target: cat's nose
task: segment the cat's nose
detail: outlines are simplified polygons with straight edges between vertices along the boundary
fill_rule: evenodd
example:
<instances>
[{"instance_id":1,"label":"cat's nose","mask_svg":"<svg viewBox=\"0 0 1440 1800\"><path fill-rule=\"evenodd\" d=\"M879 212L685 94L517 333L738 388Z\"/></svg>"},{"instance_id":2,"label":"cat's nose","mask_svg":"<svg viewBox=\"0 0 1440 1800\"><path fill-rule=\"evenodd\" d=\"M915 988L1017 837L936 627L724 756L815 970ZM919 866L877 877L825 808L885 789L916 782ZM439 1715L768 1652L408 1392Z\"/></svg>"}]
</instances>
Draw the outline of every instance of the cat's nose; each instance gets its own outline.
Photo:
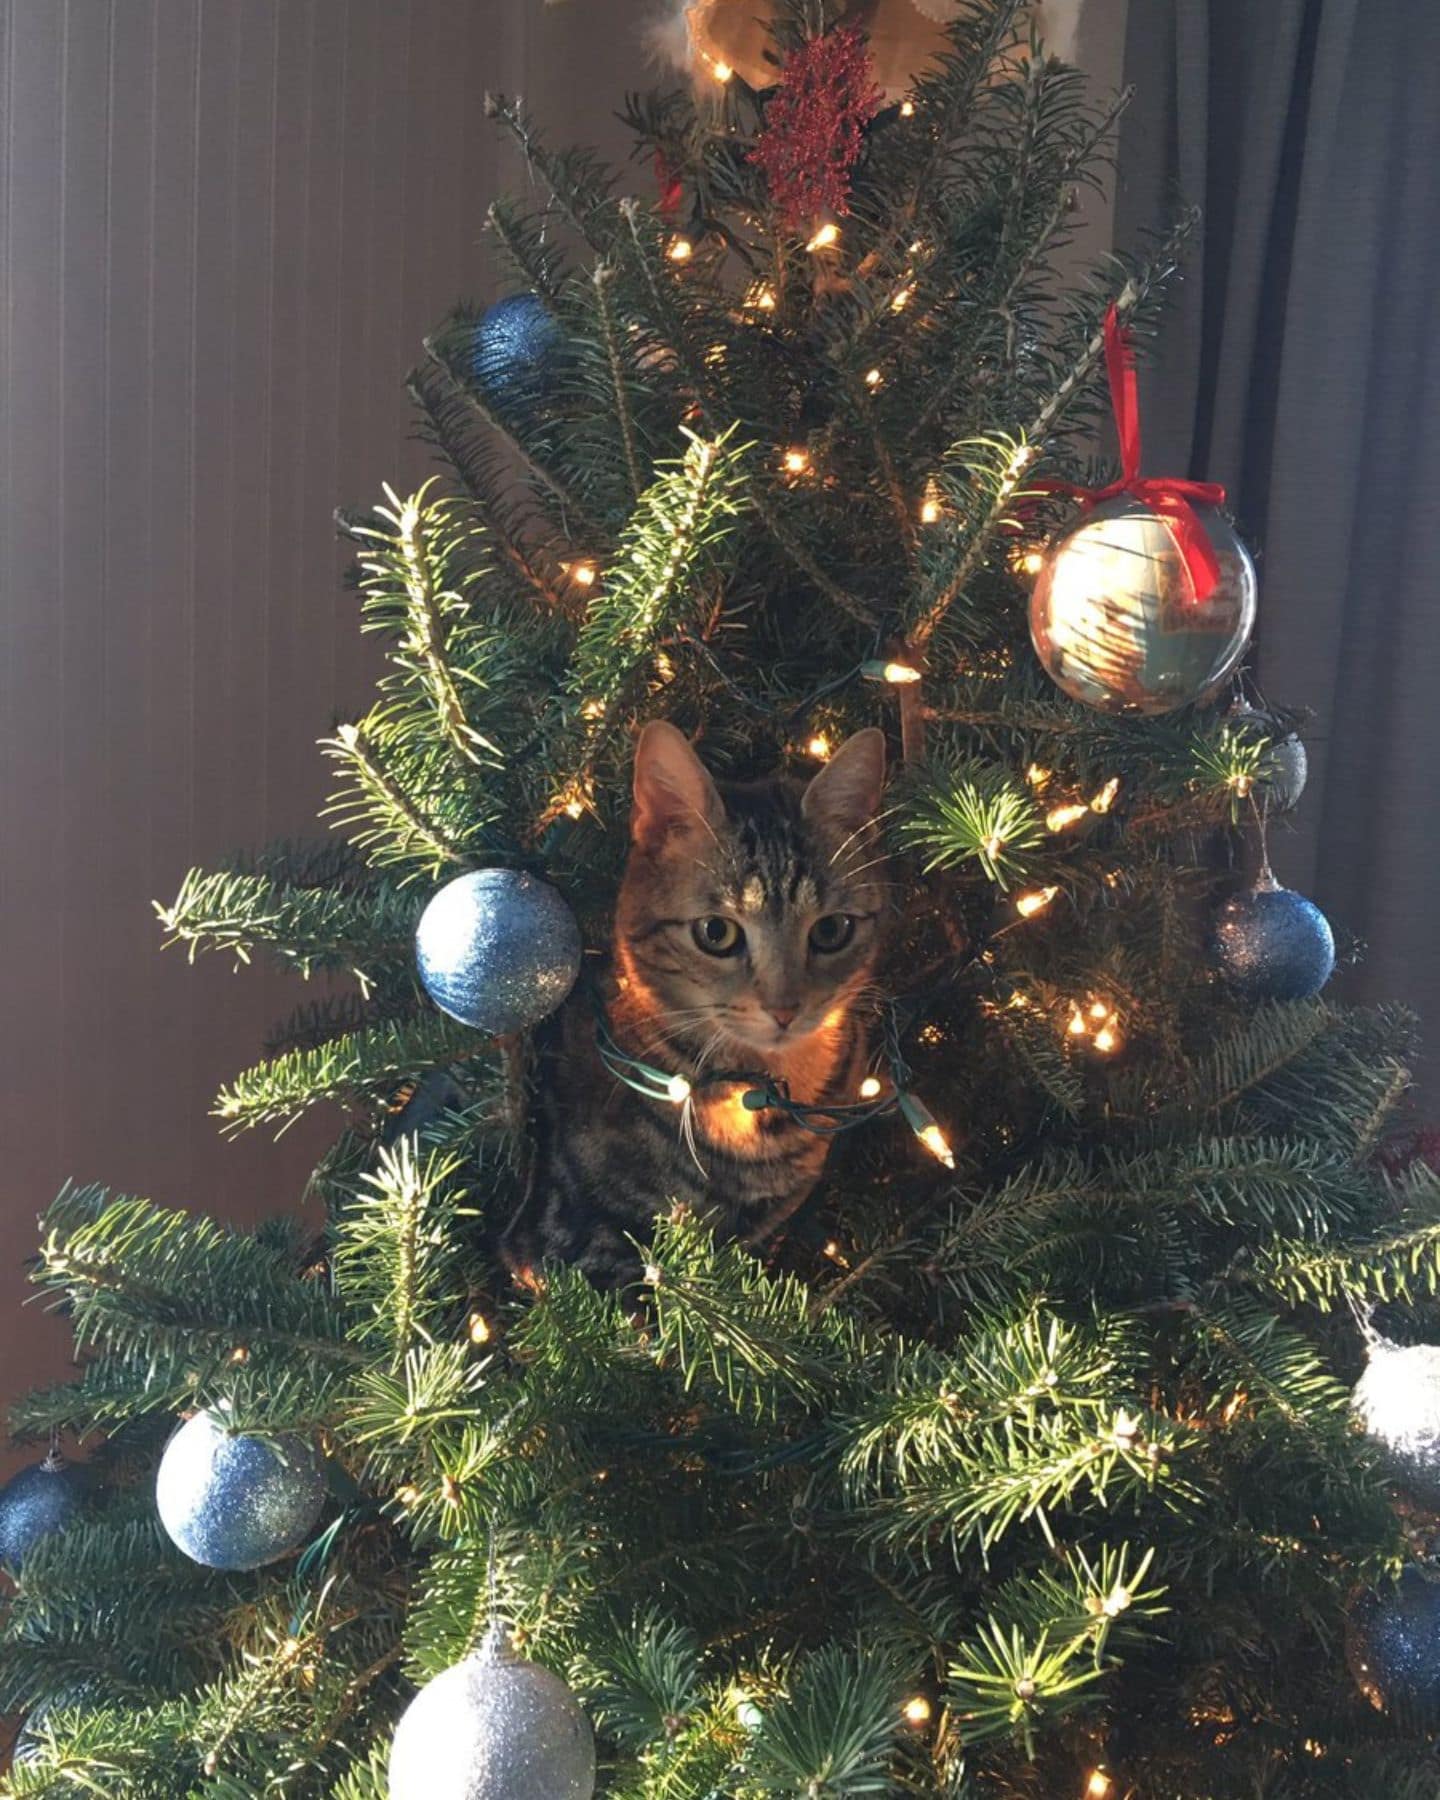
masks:
<instances>
[{"instance_id":1,"label":"cat's nose","mask_svg":"<svg viewBox=\"0 0 1440 1800\"><path fill-rule=\"evenodd\" d=\"M798 1006L772 1006L765 1009L781 1030L787 1029L796 1017L798 1012Z\"/></svg>"}]
</instances>

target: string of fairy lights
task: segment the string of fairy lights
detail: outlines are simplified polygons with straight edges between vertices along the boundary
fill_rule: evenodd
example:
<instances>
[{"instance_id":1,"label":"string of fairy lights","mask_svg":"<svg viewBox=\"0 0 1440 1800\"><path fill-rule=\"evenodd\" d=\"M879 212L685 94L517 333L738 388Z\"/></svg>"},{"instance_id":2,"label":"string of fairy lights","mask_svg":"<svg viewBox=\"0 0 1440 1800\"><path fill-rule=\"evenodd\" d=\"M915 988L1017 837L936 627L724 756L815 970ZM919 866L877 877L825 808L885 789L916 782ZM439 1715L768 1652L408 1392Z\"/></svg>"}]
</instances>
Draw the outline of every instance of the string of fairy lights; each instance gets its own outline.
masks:
<instances>
[{"instance_id":1,"label":"string of fairy lights","mask_svg":"<svg viewBox=\"0 0 1440 1800\"><path fill-rule=\"evenodd\" d=\"M711 1089L732 1089L745 1112L779 1111L801 1129L821 1137L833 1137L877 1119L898 1113L928 1152L951 1171L956 1167L953 1151L937 1120L919 1097L909 1090L910 1071L902 1052L897 1001L887 1002L882 1010L883 1062L888 1070L889 1084L873 1071L864 1077L855 1102L822 1105L795 1100L786 1082L764 1071L723 1069L687 1074L662 1068L625 1050L614 1037L598 990L594 993L596 1046L603 1064L616 1079L639 1094L684 1108L691 1106L697 1095Z\"/></svg>"}]
</instances>

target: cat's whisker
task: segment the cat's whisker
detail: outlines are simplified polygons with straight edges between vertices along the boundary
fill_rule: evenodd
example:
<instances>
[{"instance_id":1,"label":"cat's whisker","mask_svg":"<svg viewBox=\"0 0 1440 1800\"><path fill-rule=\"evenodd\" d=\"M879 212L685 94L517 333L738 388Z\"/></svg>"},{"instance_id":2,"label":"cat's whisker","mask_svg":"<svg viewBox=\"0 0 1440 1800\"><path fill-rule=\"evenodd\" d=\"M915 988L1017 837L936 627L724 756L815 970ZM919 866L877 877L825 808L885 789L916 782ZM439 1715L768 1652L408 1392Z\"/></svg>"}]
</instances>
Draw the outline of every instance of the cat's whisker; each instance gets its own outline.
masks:
<instances>
[{"instance_id":1,"label":"cat's whisker","mask_svg":"<svg viewBox=\"0 0 1440 1800\"><path fill-rule=\"evenodd\" d=\"M885 863L890 859L884 852L869 861L855 866L848 865L840 872L844 877L850 879L856 879L867 870ZM875 882L875 886L895 886L893 882Z\"/></svg>"},{"instance_id":2,"label":"cat's whisker","mask_svg":"<svg viewBox=\"0 0 1440 1800\"><path fill-rule=\"evenodd\" d=\"M880 823L900 810L900 802L896 801L892 806L882 809L864 822L842 840L830 857L829 861L832 866L838 859L854 842Z\"/></svg>"}]
</instances>

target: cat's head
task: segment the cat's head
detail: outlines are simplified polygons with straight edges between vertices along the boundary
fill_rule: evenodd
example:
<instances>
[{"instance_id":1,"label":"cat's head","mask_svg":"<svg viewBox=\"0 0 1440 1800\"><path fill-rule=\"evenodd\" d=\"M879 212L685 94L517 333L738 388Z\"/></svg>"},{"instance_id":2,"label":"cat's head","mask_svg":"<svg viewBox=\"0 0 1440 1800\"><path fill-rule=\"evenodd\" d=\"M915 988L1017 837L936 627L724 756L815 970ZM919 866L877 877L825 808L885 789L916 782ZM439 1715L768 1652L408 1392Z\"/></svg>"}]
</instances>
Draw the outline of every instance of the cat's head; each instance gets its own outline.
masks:
<instances>
[{"instance_id":1,"label":"cat's head","mask_svg":"<svg viewBox=\"0 0 1440 1800\"><path fill-rule=\"evenodd\" d=\"M772 1063L824 1028L833 1029L869 978L879 953L889 891L876 825L885 773L885 743L880 730L866 729L849 738L807 785L781 777L745 785L716 783L682 733L665 722L651 722L641 733L635 757L631 852L617 905L617 959L621 975L641 991L658 1029L700 1043L719 1032L718 1055L742 1050Z\"/></svg>"}]
</instances>

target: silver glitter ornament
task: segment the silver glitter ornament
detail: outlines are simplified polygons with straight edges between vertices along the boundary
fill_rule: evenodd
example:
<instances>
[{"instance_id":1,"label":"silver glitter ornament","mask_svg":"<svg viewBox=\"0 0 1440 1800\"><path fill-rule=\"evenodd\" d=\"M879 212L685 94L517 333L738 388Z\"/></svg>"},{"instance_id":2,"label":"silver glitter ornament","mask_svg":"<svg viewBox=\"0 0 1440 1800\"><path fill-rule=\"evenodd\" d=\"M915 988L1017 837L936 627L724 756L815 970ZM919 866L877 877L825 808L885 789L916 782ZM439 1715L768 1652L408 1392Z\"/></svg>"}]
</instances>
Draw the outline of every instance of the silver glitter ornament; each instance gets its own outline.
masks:
<instances>
[{"instance_id":1,"label":"silver glitter ornament","mask_svg":"<svg viewBox=\"0 0 1440 1800\"><path fill-rule=\"evenodd\" d=\"M1375 1707L1392 1715L1401 1725L1429 1730L1440 1720L1440 1586L1409 1566L1394 1587L1361 1593L1352 1603L1347 1620L1346 1661L1359 1688Z\"/></svg>"},{"instance_id":2,"label":"silver glitter ornament","mask_svg":"<svg viewBox=\"0 0 1440 1800\"><path fill-rule=\"evenodd\" d=\"M1369 1343L1367 1366L1352 1394L1352 1412L1371 1440L1386 1448L1398 1477L1418 1498L1440 1503L1440 1346L1423 1344L1402 1347L1378 1336Z\"/></svg>"},{"instance_id":3,"label":"silver glitter ornament","mask_svg":"<svg viewBox=\"0 0 1440 1800\"><path fill-rule=\"evenodd\" d=\"M67 1527L80 1506L84 1477L81 1469L53 1453L38 1464L20 1470L0 1491L0 1565L18 1573L28 1552L44 1537Z\"/></svg>"},{"instance_id":4,"label":"silver glitter ornament","mask_svg":"<svg viewBox=\"0 0 1440 1800\"><path fill-rule=\"evenodd\" d=\"M265 1437L231 1431L220 1413L202 1410L184 1424L171 1437L161 1458L156 1487L157 1510L166 1532L186 1556L205 1566L226 1570L248 1570L273 1562L304 1543L319 1515L328 1489L323 1461L314 1444L297 1435Z\"/></svg>"},{"instance_id":5,"label":"silver glitter ornament","mask_svg":"<svg viewBox=\"0 0 1440 1800\"><path fill-rule=\"evenodd\" d=\"M1218 910L1212 935L1212 952L1216 966L1231 985L1250 1000L1298 1001L1317 995L1333 972L1335 957L1333 933L1322 911L1300 894L1280 886L1267 871L1255 885L1229 898Z\"/></svg>"},{"instance_id":6,"label":"silver glitter ornament","mask_svg":"<svg viewBox=\"0 0 1440 1800\"><path fill-rule=\"evenodd\" d=\"M590 1800L595 1788L596 1768L593 1734L583 1711L565 1683L551 1672L514 1654L503 1626L491 1626L479 1651L434 1678L406 1709L395 1734L389 1765L389 1800Z\"/></svg>"},{"instance_id":7,"label":"silver glitter ornament","mask_svg":"<svg viewBox=\"0 0 1440 1800\"><path fill-rule=\"evenodd\" d=\"M1253 562L1235 532L1215 509L1199 504L1193 508L1219 564L1219 579L1210 595L1200 601L1170 521L1128 494L1096 505L1050 545L1029 599L1031 641L1046 673L1069 696L1108 713L1159 714L1213 697L1237 665L1248 644L1255 622L1257 586Z\"/></svg>"},{"instance_id":8,"label":"silver glitter ornament","mask_svg":"<svg viewBox=\"0 0 1440 1800\"><path fill-rule=\"evenodd\" d=\"M532 875L507 869L488 869L459 876L442 887L427 904L416 930L416 953L420 979L434 1003L450 1016L493 1035L505 1035L537 1023L561 1005L573 987L580 968L582 941L575 915L556 888Z\"/></svg>"},{"instance_id":9,"label":"silver glitter ornament","mask_svg":"<svg viewBox=\"0 0 1440 1800\"><path fill-rule=\"evenodd\" d=\"M1308 755L1304 744L1296 733L1279 725L1272 716L1260 709L1242 705L1233 708L1230 717L1236 723L1268 736L1270 741L1263 752L1254 785L1254 793L1272 813L1289 812L1299 803L1308 779Z\"/></svg>"}]
</instances>

